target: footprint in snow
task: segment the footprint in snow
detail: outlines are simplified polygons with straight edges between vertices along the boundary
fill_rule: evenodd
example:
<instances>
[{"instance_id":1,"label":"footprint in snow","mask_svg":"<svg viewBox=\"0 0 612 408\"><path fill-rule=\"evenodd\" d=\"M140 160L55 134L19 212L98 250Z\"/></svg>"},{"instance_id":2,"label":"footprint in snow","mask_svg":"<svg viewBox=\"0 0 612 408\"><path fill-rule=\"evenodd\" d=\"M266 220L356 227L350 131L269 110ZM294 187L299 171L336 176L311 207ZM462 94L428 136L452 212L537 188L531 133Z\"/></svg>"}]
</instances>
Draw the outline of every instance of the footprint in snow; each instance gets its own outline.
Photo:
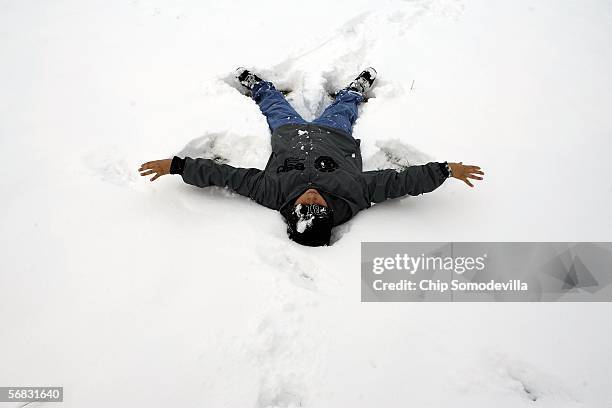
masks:
<instances>
[{"instance_id":1,"label":"footprint in snow","mask_svg":"<svg viewBox=\"0 0 612 408\"><path fill-rule=\"evenodd\" d=\"M286 276L295 285L309 290L316 291L317 287L315 277L318 271L317 265L307 258L291 252L286 246L280 247L270 247L258 246L257 253L261 260Z\"/></svg>"},{"instance_id":2,"label":"footprint in snow","mask_svg":"<svg viewBox=\"0 0 612 408\"><path fill-rule=\"evenodd\" d=\"M86 167L97 177L103 181L122 187L131 187L135 185L138 177L134 164L127 161L116 148L109 148L111 149L94 151L84 156L83 161Z\"/></svg>"}]
</instances>

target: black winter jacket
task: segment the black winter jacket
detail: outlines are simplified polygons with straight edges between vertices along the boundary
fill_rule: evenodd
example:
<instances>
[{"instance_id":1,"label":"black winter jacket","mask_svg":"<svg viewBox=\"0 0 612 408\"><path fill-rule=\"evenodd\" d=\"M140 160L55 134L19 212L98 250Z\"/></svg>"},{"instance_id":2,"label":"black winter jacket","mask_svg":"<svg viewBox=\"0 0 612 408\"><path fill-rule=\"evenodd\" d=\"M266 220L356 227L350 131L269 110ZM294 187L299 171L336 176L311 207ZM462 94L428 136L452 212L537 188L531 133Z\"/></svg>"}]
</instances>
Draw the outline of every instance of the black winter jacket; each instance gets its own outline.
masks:
<instances>
[{"instance_id":1,"label":"black winter jacket","mask_svg":"<svg viewBox=\"0 0 612 408\"><path fill-rule=\"evenodd\" d=\"M445 164L434 162L423 165L411 166L400 172L392 169L363 172L359 140L339 130L325 126L308 124L302 125L289 124L280 127L272 133L272 153L264 170L253 168L237 168L208 159L173 158L171 173L180 174L185 182L199 187L224 186L269 208L281 211L309 188L316 188L325 199L332 210L334 226L349 220L358 212L382 201L407 195L413 196L432 191L441 185L448 176Z\"/></svg>"}]
</instances>

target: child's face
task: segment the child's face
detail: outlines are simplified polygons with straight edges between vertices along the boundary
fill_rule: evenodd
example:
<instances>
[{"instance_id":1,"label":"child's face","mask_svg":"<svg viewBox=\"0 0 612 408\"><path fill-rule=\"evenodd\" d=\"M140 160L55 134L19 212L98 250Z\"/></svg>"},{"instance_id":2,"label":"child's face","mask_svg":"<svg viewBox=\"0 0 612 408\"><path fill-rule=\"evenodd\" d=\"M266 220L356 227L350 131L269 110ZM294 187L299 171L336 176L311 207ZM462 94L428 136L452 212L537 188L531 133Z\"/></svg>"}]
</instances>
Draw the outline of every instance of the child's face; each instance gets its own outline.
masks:
<instances>
[{"instance_id":1,"label":"child's face","mask_svg":"<svg viewBox=\"0 0 612 408\"><path fill-rule=\"evenodd\" d=\"M324 198L322 197L316 189L308 189L301 195L295 200L295 205L300 204L306 205L307 204L316 204L321 205L327 207L328 205Z\"/></svg>"}]
</instances>

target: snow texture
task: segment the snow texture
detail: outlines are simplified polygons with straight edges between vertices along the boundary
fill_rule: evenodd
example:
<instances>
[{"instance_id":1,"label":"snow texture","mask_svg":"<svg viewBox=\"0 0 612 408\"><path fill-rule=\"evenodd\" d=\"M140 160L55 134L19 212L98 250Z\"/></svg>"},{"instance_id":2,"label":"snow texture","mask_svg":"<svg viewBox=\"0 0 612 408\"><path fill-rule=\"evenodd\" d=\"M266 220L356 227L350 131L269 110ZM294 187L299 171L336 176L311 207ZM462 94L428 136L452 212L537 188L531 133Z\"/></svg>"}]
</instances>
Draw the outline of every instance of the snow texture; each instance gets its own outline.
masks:
<instances>
[{"instance_id":1,"label":"snow texture","mask_svg":"<svg viewBox=\"0 0 612 408\"><path fill-rule=\"evenodd\" d=\"M304 233L307 228L311 227L314 219L314 214L307 214L305 215L301 214L301 205L296 205L294 211L298 218L296 225L296 231L299 233Z\"/></svg>"},{"instance_id":2,"label":"snow texture","mask_svg":"<svg viewBox=\"0 0 612 408\"><path fill-rule=\"evenodd\" d=\"M257 2L164 2L157 0L32 2L0 1L0 145L5 169L0 188L0 249L1 385L63 385L65 407L476 407L612 407L609 374L612 368L610 304L360 304L360 242L365 241L610 241L612 237L610 162L612 110L612 8L607 1L466 0ZM370 99L362 107L353 135L361 140L365 169L404 167L436 159L481 165L488 175L473 190L453 179L432 194L380 203L334 231L333 247L304 248L288 240L281 215L220 188L197 189L170 175L151 183L137 175L140 163L175 155L212 158L235 166L263 168L270 153L268 127L256 104L242 94L231 74L237 66L246 66L276 84L307 121L315 117L332 101L329 95L347 84L367 65L377 68L378 78Z\"/></svg>"}]
</instances>

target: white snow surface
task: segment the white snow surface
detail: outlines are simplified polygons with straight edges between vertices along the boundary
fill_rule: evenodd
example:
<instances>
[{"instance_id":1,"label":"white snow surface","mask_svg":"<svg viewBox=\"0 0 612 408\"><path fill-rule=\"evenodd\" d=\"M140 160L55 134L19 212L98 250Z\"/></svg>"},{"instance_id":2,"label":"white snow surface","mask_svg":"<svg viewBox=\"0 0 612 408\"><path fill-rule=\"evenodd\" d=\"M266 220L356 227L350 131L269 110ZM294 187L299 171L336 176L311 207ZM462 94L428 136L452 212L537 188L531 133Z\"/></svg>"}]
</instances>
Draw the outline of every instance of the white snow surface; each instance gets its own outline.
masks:
<instances>
[{"instance_id":1,"label":"white snow surface","mask_svg":"<svg viewBox=\"0 0 612 408\"><path fill-rule=\"evenodd\" d=\"M0 185L0 322L0 386L63 385L65 407L612 407L611 305L606 303L491 304L465 303L360 303L360 242L365 241L610 241L612 237L610 159L612 128L612 4L608 1L473 0L253 2L69 0L37 1L1 0L0 5L0 141L4 170ZM256 104L232 87L231 72L243 64L278 84L304 118L311 119L329 103L328 93L348 83L363 67L374 66L379 73L372 99L363 105L353 135L361 140L366 169L443 159L481 165L487 177L472 190L452 179L431 194L390 201L363 212L335 232L333 247L306 248L288 241L281 215L220 188L197 189L173 175L151 183L136 173L141 163L178 154L225 159L230 165L263 167L270 152L268 127Z\"/></svg>"}]
</instances>

